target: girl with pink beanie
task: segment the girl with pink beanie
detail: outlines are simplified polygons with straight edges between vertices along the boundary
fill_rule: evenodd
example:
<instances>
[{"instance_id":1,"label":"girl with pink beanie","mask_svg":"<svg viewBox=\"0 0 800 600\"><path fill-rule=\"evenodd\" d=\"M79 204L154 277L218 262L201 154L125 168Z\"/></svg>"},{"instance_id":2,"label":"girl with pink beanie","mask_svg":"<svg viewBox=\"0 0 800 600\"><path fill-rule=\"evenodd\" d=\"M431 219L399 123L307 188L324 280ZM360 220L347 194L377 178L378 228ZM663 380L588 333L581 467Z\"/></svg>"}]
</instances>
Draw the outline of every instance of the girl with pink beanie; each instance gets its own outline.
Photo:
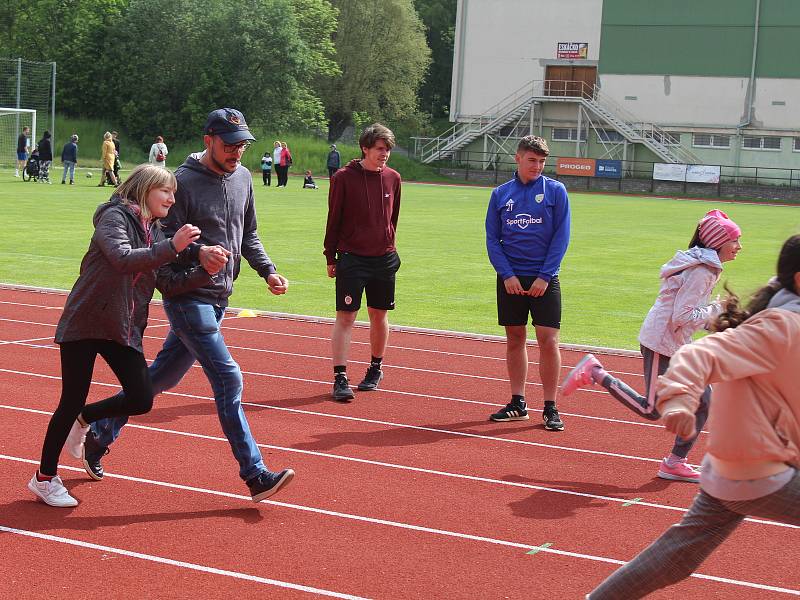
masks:
<instances>
[{"instance_id":1,"label":"girl with pink beanie","mask_svg":"<svg viewBox=\"0 0 800 600\"><path fill-rule=\"evenodd\" d=\"M602 386L616 399L630 409L649 420L658 420L660 415L656 408L656 384L658 377L666 371L672 356L680 347L691 342L692 334L703 328L722 311L719 301L709 303L709 297L720 277L724 263L735 259L742 247L740 241L741 229L721 210L711 210L700 220L687 250L676 252L675 256L660 269L661 287L654 304L646 316L639 335L640 348L644 361L645 392L642 396L625 383L606 372L599 360L591 354L586 355L562 382L562 396L568 396L578 389L595 384ZM660 464L658 476L664 479L699 483L700 473L687 463L686 458L697 437L682 438L678 436L671 452ZM708 415L711 389L706 387L695 415L697 432L701 431Z\"/></svg>"}]
</instances>

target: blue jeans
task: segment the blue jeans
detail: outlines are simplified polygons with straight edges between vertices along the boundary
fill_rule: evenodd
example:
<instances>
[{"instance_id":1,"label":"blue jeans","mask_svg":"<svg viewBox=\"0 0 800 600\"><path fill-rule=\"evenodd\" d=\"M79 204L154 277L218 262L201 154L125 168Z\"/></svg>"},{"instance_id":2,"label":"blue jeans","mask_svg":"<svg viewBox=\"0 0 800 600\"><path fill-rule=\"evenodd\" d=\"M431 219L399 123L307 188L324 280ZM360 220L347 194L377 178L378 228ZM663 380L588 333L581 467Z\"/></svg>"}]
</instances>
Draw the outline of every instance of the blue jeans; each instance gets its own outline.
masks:
<instances>
[{"instance_id":1,"label":"blue jeans","mask_svg":"<svg viewBox=\"0 0 800 600\"><path fill-rule=\"evenodd\" d=\"M197 359L212 386L221 427L239 464L239 476L246 481L266 470L260 451L252 435L241 404L243 381L239 366L230 355L219 327L224 315L224 309L216 306L189 299L164 301L164 308L170 323L171 329L162 348L149 368L154 394L171 389L178 384ZM121 429L127 421L127 416L96 421L92 426L99 445L107 447L118 437Z\"/></svg>"},{"instance_id":2,"label":"blue jeans","mask_svg":"<svg viewBox=\"0 0 800 600\"><path fill-rule=\"evenodd\" d=\"M74 180L74 172L76 163L71 161L64 161L63 166L62 183L66 180L67 175L69 172L69 180L72 181Z\"/></svg>"}]
</instances>

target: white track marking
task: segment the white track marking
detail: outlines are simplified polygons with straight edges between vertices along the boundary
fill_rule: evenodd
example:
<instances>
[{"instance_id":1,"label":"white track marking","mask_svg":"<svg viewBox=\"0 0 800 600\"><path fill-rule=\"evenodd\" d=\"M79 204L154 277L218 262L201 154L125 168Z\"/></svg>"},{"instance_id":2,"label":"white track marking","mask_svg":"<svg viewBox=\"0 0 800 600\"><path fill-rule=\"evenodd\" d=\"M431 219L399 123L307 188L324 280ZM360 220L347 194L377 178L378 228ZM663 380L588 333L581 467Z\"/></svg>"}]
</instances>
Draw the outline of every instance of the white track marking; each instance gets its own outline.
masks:
<instances>
[{"instance_id":1,"label":"white track marking","mask_svg":"<svg viewBox=\"0 0 800 600\"><path fill-rule=\"evenodd\" d=\"M171 559L159 556L62 537L9 527L0 525L0 531L21 536L83 548L142 560L190 570L242 580L329 597L351 600L365 600L363 597L340 593L318 588L228 570Z\"/></svg>"},{"instance_id":2,"label":"white track marking","mask_svg":"<svg viewBox=\"0 0 800 600\"><path fill-rule=\"evenodd\" d=\"M33 338L21 340L0 341L0 345L31 345L31 343L37 341L52 340L52 337L48 336L49 337L37 338ZM33 346L36 347L41 347L39 346Z\"/></svg>"},{"instance_id":3,"label":"white track marking","mask_svg":"<svg viewBox=\"0 0 800 600\"><path fill-rule=\"evenodd\" d=\"M545 548L535 545L441 529L335 511L308 506L271 500L266 500L261 503L287 509L313 513L338 518L362 522L445 537L485 543L524 550L537 549L541 552L572 558L617 565L625 564L625 561L594 555L557 549L551 547ZM215 490L129 476L106 473L106 477L186 491L202 493L234 499L251 500L248 496ZM740 586L779 592L800 596L800 590L785 588L763 584L695 573L691 577ZM4 455L0 454L0 459L2 459L38 465L37 461ZM85 472L80 468L59 465L58 468L78 472Z\"/></svg>"}]
</instances>

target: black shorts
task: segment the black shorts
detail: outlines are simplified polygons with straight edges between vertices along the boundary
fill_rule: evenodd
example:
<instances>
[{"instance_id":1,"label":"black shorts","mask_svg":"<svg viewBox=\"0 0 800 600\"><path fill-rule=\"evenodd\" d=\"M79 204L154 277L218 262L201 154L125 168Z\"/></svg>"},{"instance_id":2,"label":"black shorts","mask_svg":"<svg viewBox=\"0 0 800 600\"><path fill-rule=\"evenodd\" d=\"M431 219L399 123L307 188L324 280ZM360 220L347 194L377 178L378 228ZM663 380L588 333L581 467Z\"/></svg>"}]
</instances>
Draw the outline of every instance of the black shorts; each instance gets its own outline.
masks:
<instances>
[{"instance_id":1,"label":"black shorts","mask_svg":"<svg viewBox=\"0 0 800 600\"><path fill-rule=\"evenodd\" d=\"M399 257L395 251L385 255L373 257L356 255L349 253L340 253L337 258L336 269L336 311L356 311L360 309L362 294L366 290L367 306L373 308L381 310L393 310L395 306L395 275L401 264Z\"/></svg>"},{"instance_id":2,"label":"black shorts","mask_svg":"<svg viewBox=\"0 0 800 600\"><path fill-rule=\"evenodd\" d=\"M506 292L503 280L498 275L497 280L497 299L498 321L501 326L526 326L530 313L532 325L560 329L561 313L561 296L559 280L557 276L552 278L543 296L533 297L526 295L511 295ZM529 289L536 278L535 276L518 276L523 289Z\"/></svg>"}]
</instances>

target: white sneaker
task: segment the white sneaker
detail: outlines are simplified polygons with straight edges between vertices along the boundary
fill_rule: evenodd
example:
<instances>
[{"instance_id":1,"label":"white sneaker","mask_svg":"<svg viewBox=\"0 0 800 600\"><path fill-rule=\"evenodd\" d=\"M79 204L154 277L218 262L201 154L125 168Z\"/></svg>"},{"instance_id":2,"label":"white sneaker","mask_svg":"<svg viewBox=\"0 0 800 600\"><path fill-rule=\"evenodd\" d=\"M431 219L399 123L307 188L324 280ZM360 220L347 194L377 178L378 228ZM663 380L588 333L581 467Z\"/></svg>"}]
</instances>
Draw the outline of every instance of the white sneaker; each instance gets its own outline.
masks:
<instances>
[{"instance_id":1,"label":"white sneaker","mask_svg":"<svg viewBox=\"0 0 800 600\"><path fill-rule=\"evenodd\" d=\"M71 456L77 459L82 459L82 450L89 427L89 426L81 426L77 420L73 424L65 443L65 447Z\"/></svg>"},{"instance_id":2,"label":"white sneaker","mask_svg":"<svg viewBox=\"0 0 800 600\"><path fill-rule=\"evenodd\" d=\"M15 171L15 175L13 176L18 177L20 176L19 171Z\"/></svg>"},{"instance_id":3,"label":"white sneaker","mask_svg":"<svg viewBox=\"0 0 800 600\"><path fill-rule=\"evenodd\" d=\"M73 507L78 505L78 501L69 494L60 477L56 476L47 481L38 481L35 473L27 486L37 497L50 506L61 507Z\"/></svg>"}]
</instances>

